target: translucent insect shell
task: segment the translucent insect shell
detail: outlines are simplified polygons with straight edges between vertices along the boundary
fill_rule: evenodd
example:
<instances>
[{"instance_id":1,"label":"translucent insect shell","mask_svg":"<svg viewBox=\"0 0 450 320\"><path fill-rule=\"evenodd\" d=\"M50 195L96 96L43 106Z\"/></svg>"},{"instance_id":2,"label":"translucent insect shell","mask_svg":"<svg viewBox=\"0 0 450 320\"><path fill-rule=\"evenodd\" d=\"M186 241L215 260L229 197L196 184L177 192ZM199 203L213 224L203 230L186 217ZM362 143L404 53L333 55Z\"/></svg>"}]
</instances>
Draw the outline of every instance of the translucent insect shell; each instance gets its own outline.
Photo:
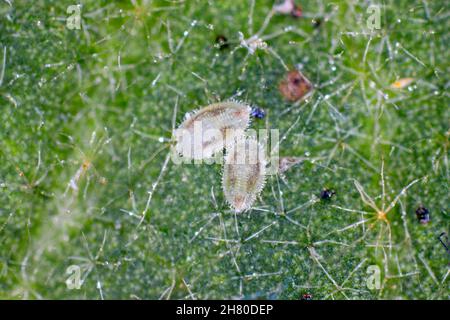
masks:
<instances>
[{"instance_id":1,"label":"translucent insect shell","mask_svg":"<svg viewBox=\"0 0 450 320\"><path fill-rule=\"evenodd\" d=\"M253 138L247 137L243 137L239 139L235 139L234 144L228 147L224 163L222 182L224 194L227 201L234 210L238 213L249 209L263 188L265 183L266 167L265 151L259 143Z\"/></svg>"},{"instance_id":2,"label":"translucent insect shell","mask_svg":"<svg viewBox=\"0 0 450 320\"><path fill-rule=\"evenodd\" d=\"M243 135L249 124L251 109L248 105L237 101L225 101L227 102L214 103L188 115L175 132L176 146L176 151L181 155L186 158L197 160L210 158L238 137Z\"/></svg>"}]
</instances>

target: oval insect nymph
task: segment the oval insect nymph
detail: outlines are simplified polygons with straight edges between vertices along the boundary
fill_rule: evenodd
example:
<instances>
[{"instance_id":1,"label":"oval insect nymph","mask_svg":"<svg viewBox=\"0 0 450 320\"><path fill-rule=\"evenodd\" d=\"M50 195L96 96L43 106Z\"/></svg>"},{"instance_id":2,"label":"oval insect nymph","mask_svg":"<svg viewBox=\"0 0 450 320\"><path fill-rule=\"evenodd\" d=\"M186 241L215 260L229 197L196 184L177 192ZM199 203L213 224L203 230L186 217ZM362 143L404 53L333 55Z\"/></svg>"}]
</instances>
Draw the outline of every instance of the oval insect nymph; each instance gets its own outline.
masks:
<instances>
[{"instance_id":1,"label":"oval insect nymph","mask_svg":"<svg viewBox=\"0 0 450 320\"><path fill-rule=\"evenodd\" d=\"M228 147L225 158L222 181L225 198L232 208L238 213L246 210L250 208L257 197L264 187L266 170L266 162L263 148L258 143L254 138L245 137L247 138L236 139L234 143Z\"/></svg>"},{"instance_id":2,"label":"oval insect nymph","mask_svg":"<svg viewBox=\"0 0 450 320\"><path fill-rule=\"evenodd\" d=\"M232 141L236 138L243 135L245 130L249 126L251 109L248 105L235 101L227 101L209 105L188 115L175 132L176 146L176 151L185 158L192 159L206 159L211 157L218 152L223 150L227 141Z\"/></svg>"}]
</instances>

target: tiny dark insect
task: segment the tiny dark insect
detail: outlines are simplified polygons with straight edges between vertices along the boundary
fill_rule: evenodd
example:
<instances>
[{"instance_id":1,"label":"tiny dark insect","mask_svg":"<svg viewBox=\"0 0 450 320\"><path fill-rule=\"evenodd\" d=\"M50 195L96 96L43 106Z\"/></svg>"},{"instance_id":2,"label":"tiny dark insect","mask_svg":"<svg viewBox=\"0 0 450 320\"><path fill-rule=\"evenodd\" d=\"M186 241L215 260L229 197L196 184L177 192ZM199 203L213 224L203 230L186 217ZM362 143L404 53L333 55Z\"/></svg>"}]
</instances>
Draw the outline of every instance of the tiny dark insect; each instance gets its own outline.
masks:
<instances>
[{"instance_id":1,"label":"tiny dark insect","mask_svg":"<svg viewBox=\"0 0 450 320\"><path fill-rule=\"evenodd\" d=\"M215 40L216 46L220 49L218 50L223 50L228 48L229 46L228 39L223 35L218 35Z\"/></svg>"},{"instance_id":2,"label":"tiny dark insect","mask_svg":"<svg viewBox=\"0 0 450 320\"><path fill-rule=\"evenodd\" d=\"M320 198L323 200L330 200L335 194L336 196L336 192L334 190L324 189L323 189L320 194Z\"/></svg>"},{"instance_id":3,"label":"tiny dark insect","mask_svg":"<svg viewBox=\"0 0 450 320\"><path fill-rule=\"evenodd\" d=\"M415 211L418 221L422 224L427 224L430 220L430 213L428 209L421 205Z\"/></svg>"},{"instance_id":4,"label":"tiny dark insect","mask_svg":"<svg viewBox=\"0 0 450 320\"><path fill-rule=\"evenodd\" d=\"M301 299L304 300L312 300L313 296L311 294L307 293L305 294L303 294Z\"/></svg>"},{"instance_id":5,"label":"tiny dark insect","mask_svg":"<svg viewBox=\"0 0 450 320\"><path fill-rule=\"evenodd\" d=\"M256 107L253 107L250 114L253 117L257 119L262 119L264 118L266 114L264 110L260 108Z\"/></svg>"},{"instance_id":6,"label":"tiny dark insect","mask_svg":"<svg viewBox=\"0 0 450 320\"><path fill-rule=\"evenodd\" d=\"M313 19L312 22L312 26L315 28L319 28L321 26L322 20L319 18L315 19Z\"/></svg>"}]
</instances>

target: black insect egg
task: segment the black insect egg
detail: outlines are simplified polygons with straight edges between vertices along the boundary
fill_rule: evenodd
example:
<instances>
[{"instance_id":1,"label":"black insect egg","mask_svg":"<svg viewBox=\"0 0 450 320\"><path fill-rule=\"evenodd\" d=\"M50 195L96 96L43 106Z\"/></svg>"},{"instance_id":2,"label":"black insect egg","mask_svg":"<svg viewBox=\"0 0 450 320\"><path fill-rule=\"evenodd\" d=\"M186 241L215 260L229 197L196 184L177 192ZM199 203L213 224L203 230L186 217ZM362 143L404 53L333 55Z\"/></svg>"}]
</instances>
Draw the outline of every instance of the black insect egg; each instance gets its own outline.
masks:
<instances>
[{"instance_id":1,"label":"black insect egg","mask_svg":"<svg viewBox=\"0 0 450 320\"><path fill-rule=\"evenodd\" d=\"M333 190L327 189L323 189L320 194L320 198L323 200L329 200L337 193Z\"/></svg>"},{"instance_id":2,"label":"black insect egg","mask_svg":"<svg viewBox=\"0 0 450 320\"><path fill-rule=\"evenodd\" d=\"M218 35L215 40L215 45L219 50L223 50L228 48L229 46L228 39L223 35Z\"/></svg>"},{"instance_id":3,"label":"black insect egg","mask_svg":"<svg viewBox=\"0 0 450 320\"><path fill-rule=\"evenodd\" d=\"M306 293L302 295L301 300L312 300L313 298L312 294Z\"/></svg>"},{"instance_id":4,"label":"black insect egg","mask_svg":"<svg viewBox=\"0 0 450 320\"><path fill-rule=\"evenodd\" d=\"M264 118L266 114L264 110L260 108L256 107L253 107L250 114L253 117L257 119L262 119Z\"/></svg>"},{"instance_id":5,"label":"black insect egg","mask_svg":"<svg viewBox=\"0 0 450 320\"><path fill-rule=\"evenodd\" d=\"M322 22L323 21L319 18L314 19L312 20L312 24L315 29L319 28Z\"/></svg>"},{"instance_id":6,"label":"black insect egg","mask_svg":"<svg viewBox=\"0 0 450 320\"><path fill-rule=\"evenodd\" d=\"M430 213L428 209L421 205L415 211L418 221L422 224L427 224L430 220Z\"/></svg>"}]
</instances>

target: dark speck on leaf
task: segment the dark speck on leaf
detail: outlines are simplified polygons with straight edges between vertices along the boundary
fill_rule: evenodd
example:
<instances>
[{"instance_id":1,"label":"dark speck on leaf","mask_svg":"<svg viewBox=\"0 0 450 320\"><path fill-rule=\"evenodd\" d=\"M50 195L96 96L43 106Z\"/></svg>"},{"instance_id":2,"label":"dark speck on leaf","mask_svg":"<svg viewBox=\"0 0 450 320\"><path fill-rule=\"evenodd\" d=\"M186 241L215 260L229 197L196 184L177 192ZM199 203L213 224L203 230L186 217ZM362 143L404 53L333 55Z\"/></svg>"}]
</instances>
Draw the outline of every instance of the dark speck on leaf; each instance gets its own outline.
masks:
<instances>
[{"instance_id":1,"label":"dark speck on leaf","mask_svg":"<svg viewBox=\"0 0 450 320\"><path fill-rule=\"evenodd\" d=\"M333 190L325 189L323 189L320 194L320 198L323 200L329 200L337 193Z\"/></svg>"},{"instance_id":2,"label":"dark speck on leaf","mask_svg":"<svg viewBox=\"0 0 450 320\"><path fill-rule=\"evenodd\" d=\"M266 113L265 112L263 109L257 107L253 107L251 111L251 116L257 119L262 119L264 118Z\"/></svg>"},{"instance_id":3,"label":"dark speck on leaf","mask_svg":"<svg viewBox=\"0 0 450 320\"><path fill-rule=\"evenodd\" d=\"M312 22L312 26L315 28L319 28L321 26L322 20L319 18L315 19L313 19Z\"/></svg>"},{"instance_id":4,"label":"dark speck on leaf","mask_svg":"<svg viewBox=\"0 0 450 320\"><path fill-rule=\"evenodd\" d=\"M312 298L313 298L311 294L307 293L305 294L303 294L301 300L312 300Z\"/></svg>"},{"instance_id":5,"label":"dark speck on leaf","mask_svg":"<svg viewBox=\"0 0 450 320\"><path fill-rule=\"evenodd\" d=\"M216 47L218 47L220 51L221 50L227 49L229 46L228 39L223 35L218 35L215 40Z\"/></svg>"},{"instance_id":6,"label":"dark speck on leaf","mask_svg":"<svg viewBox=\"0 0 450 320\"><path fill-rule=\"evenodd\" d=\"M421 205L420 205L415 212L418 220L421 224L427 224L430 220L430 213L428 209Z\"/></svg>"}]
</instances>

